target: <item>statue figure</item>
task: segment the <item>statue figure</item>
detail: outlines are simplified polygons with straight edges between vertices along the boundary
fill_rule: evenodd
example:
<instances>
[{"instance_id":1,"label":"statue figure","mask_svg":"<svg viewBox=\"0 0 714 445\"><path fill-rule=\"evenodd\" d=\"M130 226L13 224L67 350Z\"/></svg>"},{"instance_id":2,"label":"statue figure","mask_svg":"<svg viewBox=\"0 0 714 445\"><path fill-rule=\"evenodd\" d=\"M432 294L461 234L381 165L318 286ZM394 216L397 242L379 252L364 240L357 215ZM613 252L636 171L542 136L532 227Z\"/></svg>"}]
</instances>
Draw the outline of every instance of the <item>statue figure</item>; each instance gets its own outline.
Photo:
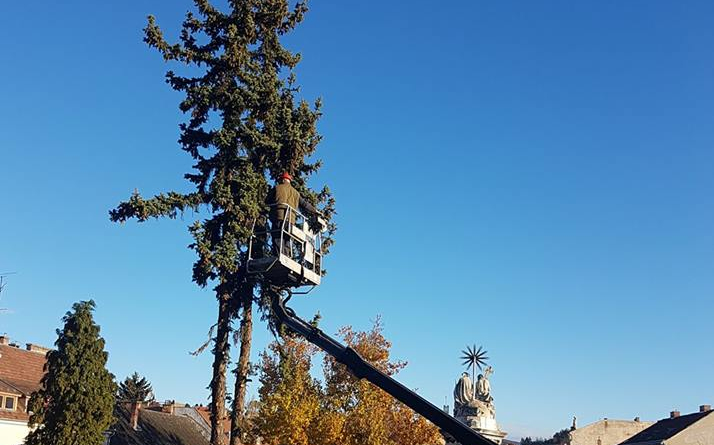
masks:
<instances>
[{"instance_id":1,"label":"statue figure","mask_svg":"<svg viewBox=\"0 0 714 445\"><path fill-rule=\"evenodd\" d=\"M467 406L474 399L474 395L473 384L467 372L463 372L461 377L457 383L454 392L454 406L455 412L460 411L460 408Z\"/></svg>"},{"instance_id":2,"label":"statue figure","mask_svg":"<svg viewBox=\"0 0 714 445\"><path fill-rule=\"evenodd\" d=\"M479 374L476 385L476 398L481 401L487 404L492 404L493 398L491 395L491 388L490 383L488 379L493 370L491 366L489 366L485 369L483 374Z\"/></svg>"}]
</instances>

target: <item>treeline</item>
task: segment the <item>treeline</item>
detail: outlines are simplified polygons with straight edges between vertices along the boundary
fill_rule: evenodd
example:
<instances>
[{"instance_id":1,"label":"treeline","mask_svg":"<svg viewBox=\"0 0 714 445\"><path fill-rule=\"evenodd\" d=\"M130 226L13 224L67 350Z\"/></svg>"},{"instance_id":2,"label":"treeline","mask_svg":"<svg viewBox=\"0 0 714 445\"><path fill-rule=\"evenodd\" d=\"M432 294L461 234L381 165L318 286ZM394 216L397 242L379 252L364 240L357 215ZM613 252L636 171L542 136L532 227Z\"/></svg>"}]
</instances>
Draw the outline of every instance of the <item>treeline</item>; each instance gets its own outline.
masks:
<instances>
[{"instance_id":1,"label":"treeline","mask_svg":"<svg viewBox=\"0 0 714 445\"><path fill-rule=\"evenodd\" d=\"M313 376L314 360L319 357L317 348L304 340L282 331L280 338L269 345L253 368L260 379L259 400L251 404L241 426L243 444L290 445L434 445L442 443L441 435L435 426L369 382L357 379L342 365L328 355L321 359L321 379ZM63 328L57 330L58 337L54 349L48 352L46 366L40 389L31 396L29 409L33 412L28 423L34 430L27 439L27 445L75 445L102 445L105 440L104 433L113 426L115 403L153 402L154 396L150 382L135 372L118 385L106 367L108 356L100 330L93 317L94 301L84 301L75 304L63 319ZM349 327L342 328L338 334L341 339L377 368L389 375L394 375L406 366L406 362L394 360L390 356L391 343L384 337L382 324L378 319L369 331L356 331Z\"/></svg>"},{"instance_id":2,"label":"treeline","mask_svg":"<svg viewBox=\"0 0 714 445\"><path fill-rule=\"evenodd\" d=\"M552 438L548 439L542 438L536 438L526 437L521 439L520 444L523 445L563 445L569 443L569 435L570 429L564 429L555 433Z\"/></svg>"},{"instance_id":3,"label":"treeline","mask_svg":"<svg viewBox=\"0 0 714 445\"><path fill-rule=\"evenodd\" d=\"M311 373L318 350L301 338L286 336L283 341L272 343L262 355L258 368L261 385L257 411L250 421L254 441L259 436L263 444L270 445L290 444L295 445L319 444L324 445L390 445L441 444L442 439L437 428L410 409L367 381L357 379L342 365L329 356L322 358L322 379L316 379ZM384 337L382 325L378 319L369 331L359 332L347 327L340 330L339 335L343 341L380 370L393 376L406 366L405 362L393 360L390 356L391 343Z\"/></svg>"}]
</instances>

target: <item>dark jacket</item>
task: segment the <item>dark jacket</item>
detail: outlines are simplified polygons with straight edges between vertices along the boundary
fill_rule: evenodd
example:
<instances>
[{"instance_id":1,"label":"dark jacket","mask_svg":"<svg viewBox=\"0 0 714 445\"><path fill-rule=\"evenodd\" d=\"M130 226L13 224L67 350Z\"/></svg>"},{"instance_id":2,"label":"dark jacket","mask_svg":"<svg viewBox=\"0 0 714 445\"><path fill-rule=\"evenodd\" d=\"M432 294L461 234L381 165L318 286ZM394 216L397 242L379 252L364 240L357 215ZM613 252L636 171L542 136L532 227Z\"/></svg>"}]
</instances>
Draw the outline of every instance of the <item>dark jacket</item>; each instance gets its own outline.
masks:
<instances>
[{"instance_id":1,"label":"dark jacket","mask_svg":"<svg viewBox=\"0 0 714 445\"><path fill-rule=\"evenodd\" d=\"M317 211L314 206L300 196L299 192L293 188L289 182L285 182L276 185L271 191L268 197L268 204L271 205L270 212L270 219L273 221L281 221L286 219L286 214L288 210L287 205L296 210L301 209L310 214L305 216L316 215ZM289 220L291 224L295 224L295 214L291 212Z\"/></svg>"}]
</instances>

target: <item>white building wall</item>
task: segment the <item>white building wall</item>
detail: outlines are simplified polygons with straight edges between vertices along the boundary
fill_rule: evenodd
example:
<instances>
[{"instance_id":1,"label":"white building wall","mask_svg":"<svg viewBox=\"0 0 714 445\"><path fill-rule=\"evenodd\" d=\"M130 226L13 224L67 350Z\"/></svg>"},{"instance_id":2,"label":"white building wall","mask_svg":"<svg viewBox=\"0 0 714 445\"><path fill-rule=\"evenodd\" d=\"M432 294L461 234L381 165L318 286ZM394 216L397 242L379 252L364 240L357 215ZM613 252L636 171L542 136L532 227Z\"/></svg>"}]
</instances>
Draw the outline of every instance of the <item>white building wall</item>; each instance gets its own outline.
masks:
<instances>
[{"instance_id":1,"label":"white building wall","mask_svg":"<svg viewBox=\"0 0 714 445\"><path fill-rule=\"evenodd\" d=\"M22 422L5 420L0 419L0 445L22 445L30 430L26 423Z\"/></svg>"}]
</instances>

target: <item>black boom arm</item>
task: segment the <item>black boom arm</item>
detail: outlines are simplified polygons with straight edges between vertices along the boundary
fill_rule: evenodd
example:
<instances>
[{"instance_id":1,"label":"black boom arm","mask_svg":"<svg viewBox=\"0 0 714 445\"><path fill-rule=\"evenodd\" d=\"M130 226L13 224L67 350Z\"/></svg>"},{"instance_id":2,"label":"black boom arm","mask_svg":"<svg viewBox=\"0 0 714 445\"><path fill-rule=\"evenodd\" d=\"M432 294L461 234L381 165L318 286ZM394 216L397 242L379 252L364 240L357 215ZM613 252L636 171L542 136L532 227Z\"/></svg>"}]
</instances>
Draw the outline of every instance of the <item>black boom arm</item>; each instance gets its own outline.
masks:
<instances>
[{"instance_id":1,"label":"black boom arm","mask_svg":"<svg viewBox=\"0 0 714 445\"><path fill-rule=\"evenodd\" d=\"M311 325L298 317L291 308L286 307L282 298L277 293L273 298L273 311L279 322L285 325L333 357L348 368L357 378L365 379L377 386L430 421L442 430L450 435L462 445L496 445L491 440L487 439L406 387L382 372L363 359L356 351L338 342L316 327Z\"/></svg>"}]
</instances>

